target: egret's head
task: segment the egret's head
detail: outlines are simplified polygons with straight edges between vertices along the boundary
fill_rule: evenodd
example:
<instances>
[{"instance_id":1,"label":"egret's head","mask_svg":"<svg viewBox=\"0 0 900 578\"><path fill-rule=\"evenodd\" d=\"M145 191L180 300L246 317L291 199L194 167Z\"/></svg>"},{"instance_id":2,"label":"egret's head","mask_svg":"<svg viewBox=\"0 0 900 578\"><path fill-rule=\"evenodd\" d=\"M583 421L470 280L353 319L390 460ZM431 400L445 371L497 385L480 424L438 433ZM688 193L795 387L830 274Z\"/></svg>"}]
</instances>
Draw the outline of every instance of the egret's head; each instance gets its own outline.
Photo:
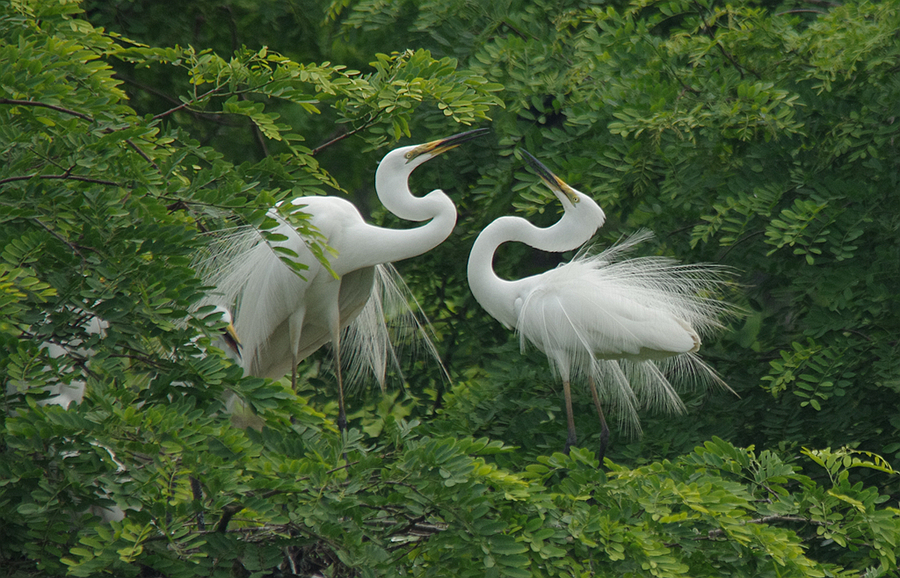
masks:
<instances>
[{"instance_id":1,"label":"egret's head","mask_svg":"<svg viewBox=\"0 0 900 578\"><path fill-rule=\"evenodd\" d=\"M537 174L557 196L563 204L566 209L576 206L581 200L582 194L572 188L553 173L544 165L528 152L522 149L526 159L533 168Z\"/></svg>"},{"instance_id":2,"label":"egret's head","mask_svg":"<svg viewBox=\"0 0 900 578\"><path fill-rule=\"evenodd\" d=\"M223 339L230 349L236 354L238 358L241 358L241 343L234 328L232 323L228 322L227 326L223 329Z\"/></svg>"},{"instance_id":3,"label":"egret's head","mask_svg":"<svg viewBox=\"0 0 900 578\"><path fill-rule=\"evenodd\" d=\"M221 313L221 319L219 319L227 325L222 330L222 338L226 345L240 358L241 356L241 343L239 338L233 325L233 317L228 309L220 305L216 305L213 310L212 314Z\"/></svg>"},{"instance_id":4,"label":"egret's head","mask_svg":"<svg viewBox=\"0 0 900 578\"><path fill-rule=\"evenodd\" d=\"M594 223L599 227L605 220L605 215L602 210L593 199L571 187L552 172L532 155L523 149L526 159L538 175L554 193L563 205L565 211L576 213L582 218Z\"/></svg>"}]
</instances>

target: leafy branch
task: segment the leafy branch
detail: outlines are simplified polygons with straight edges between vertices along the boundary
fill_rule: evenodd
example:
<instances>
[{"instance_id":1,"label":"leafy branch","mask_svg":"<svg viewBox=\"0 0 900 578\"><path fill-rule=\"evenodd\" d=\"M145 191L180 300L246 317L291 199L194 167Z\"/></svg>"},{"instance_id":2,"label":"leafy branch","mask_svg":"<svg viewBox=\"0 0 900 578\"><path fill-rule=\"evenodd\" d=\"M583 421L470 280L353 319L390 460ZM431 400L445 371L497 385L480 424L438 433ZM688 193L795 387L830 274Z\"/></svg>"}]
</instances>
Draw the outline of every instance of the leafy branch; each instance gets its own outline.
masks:
<instances>
[{"instance_id":1,"label":"leafy branch","mask_svg":"<svg viewBox=\"0 0 900 578\"><path fill-rule=\"evenodd\" d=\"M76 117L91 123L96 123L95 119L89 115L56 105L30 100L0 98L0 104L5 104L17 106L26 106L46 108L52 110ZM157 170L160 170L154 161L130 139L125 139L125 142L146 161ZM117 131L115 129L108 128L103 131L109 135Z\"/></svg>"},{"instance_id":2,"label":"leafy branch","mask_svg":"<svg viewBox=\"0 0 900 578\"><path fill-rule=\"evenodd\" d=\"M744 74L744 70L751 72L758 80L762 81L762 76L757 72L740 64L734 56L726 50L720 41L716 39L714 30L703 15L704 10L696 0L691 0L701 18L701 29L714 43L720 52L738 71L743 80Z\"/></svg>"},{"instance_id":3,"label":"leafy branch","mask_svg":"<svg viewBox=\"0 0 900 578\"><path fill-rule=\"evenodd\" d=\"M4 104L20 106L42 107L80 118L89 122L94 122L94 120L91 116L59 106L35 101L16 99L0 98L0 104Z\"/></svg>"},{"instance_id":4,"label":"leafy branch","mask_svg":"<svg viewBox=\"0 0 900 578\"><path fill-rule=\"evenodd\" d=\"M12 176L0 180L0 184L4 184L12 182L25 181L33 179L54 180L71 180L115 187L125 187L122 184L111 181L78 175L75 175L67 172L59 175L43 175L39 174Z\"/></svg>"}]
</instances>

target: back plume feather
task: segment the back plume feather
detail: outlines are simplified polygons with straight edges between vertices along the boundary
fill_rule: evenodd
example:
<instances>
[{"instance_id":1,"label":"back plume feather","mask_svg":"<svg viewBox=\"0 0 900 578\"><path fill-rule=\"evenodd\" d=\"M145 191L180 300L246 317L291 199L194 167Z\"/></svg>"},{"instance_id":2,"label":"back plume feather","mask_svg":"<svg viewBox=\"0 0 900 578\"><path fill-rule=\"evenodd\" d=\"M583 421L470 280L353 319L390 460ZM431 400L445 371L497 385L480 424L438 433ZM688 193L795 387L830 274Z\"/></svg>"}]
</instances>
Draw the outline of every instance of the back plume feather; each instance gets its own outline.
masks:
<instances>
[{"instance_id":1,"label":"back plume feather","mask_svg":"<svg viewBox=\"0 0 900 578\"><path fill-rule=\"evenodd\" d=\"M615 420L626 430L639 433L638 408L680 413L685 409L670 380L692 386L711 383L726 387L716 373L692 353L700 347L700 337L721 326L721 317L735 312L734 308L716 297L728 282L729 268L713 264L682 265L670 258L654 256L625 259L638 244L652 238L652 233L643 230L598 253L582 249L573 260L541 274L541 285L529 294L519 307L517 329L523 351L529 342L546 354L555 372L563 379L593 377Z\"/></svg>"},{"instance_id":2,"label":"back plume feather","mask_svg":"<svg viewBox=\"0 0 900 578\"><path fill-rule=\"evenodd\" d=\"M214 288L206 302L226 307L235 312L235 324L240 326L239 335L245 367L254 361L255 353L267 337L264 329L272 325L272 320L284 318L283 303L292 303L286 296L259 289L266 286L283 287L291 284L278 281L284 278L294 279L299 274L282 262L282 258L253 226L242 226L219 232L209 246L209 252L193 264L204 283ZM376 380L384 392L390 370L403 381L402 360L407 355L423 354L437 363L445 379L449 379L433 340L434 332L427 318L410 290L394 266L389 263L374 267L374 287L368 300L358 316L342 332L342 365L349 370L347 382L351 388L364 383L368 374ZM254 299L242 299L249 286ZM260 271L265 271L268 277L260 277ZM313 262L311 269L322 265ZM303 277L310 271L299 271Z\"/></svg>"}]
</instances>

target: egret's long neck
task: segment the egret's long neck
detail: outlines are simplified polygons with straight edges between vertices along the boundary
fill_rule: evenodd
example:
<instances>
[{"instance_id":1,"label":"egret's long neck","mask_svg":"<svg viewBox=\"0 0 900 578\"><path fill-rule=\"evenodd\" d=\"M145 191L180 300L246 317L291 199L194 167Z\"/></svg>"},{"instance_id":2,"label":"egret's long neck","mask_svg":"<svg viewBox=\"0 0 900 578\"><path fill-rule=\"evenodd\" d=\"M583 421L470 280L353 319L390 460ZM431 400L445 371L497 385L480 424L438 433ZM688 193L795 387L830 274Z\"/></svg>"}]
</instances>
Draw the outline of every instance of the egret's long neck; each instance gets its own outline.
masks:
<instances>
[{"instance_id":1,"label":"egret's long neck","mask_svg":"<svg viewBox=\"0 0 900 578\"><path fill-rule=\"evenodd\" d=\"M546 228L540 228L519 217L502 217L495 220L478 235L469 257L467 276L472 293L485 310L506 325L514 327L516 323L514 306L517 281L506 281L495 274L492 264L493 257L498 247L505 242L520 242L540 250L552 252L561 252L579 247L591 237L600 224L585 222L568 212L555 224Z\"/></svg>"},{"instance_id":2,"label":"egret's long neck","mask_svg":"<svg viewBox=\"0 0 900 578\"><path fill-rule=\"evenodd\" d=\"M376 174L376 191L380 200L387 210L402 219L416 222L429 221L421 226L409 229L382 229L386 232L379 242L379 251L391 257L383 262L397 261L419 255L434 248L448 237L455 226L457 217L456 207L447 195L440 190L436 190L422 197L416 197L410 192L406 174L378 170Z\"/></svg>"}]
</instances>

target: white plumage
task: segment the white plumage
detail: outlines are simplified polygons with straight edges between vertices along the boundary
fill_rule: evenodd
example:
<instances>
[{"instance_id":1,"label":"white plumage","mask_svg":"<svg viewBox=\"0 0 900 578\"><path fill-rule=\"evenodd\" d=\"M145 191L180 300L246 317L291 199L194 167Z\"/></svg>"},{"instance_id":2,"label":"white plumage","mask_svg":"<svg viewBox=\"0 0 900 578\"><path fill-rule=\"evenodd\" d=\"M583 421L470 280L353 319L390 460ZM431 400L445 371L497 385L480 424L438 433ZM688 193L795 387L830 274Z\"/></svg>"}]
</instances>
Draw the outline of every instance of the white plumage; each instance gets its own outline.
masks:
<instances>
[{"instance_id":1,"label":"white plumage","mask_svg":"<svg viewBox=\"0 0 900 578\"><path fill-rule=\"evenodd\" d=\"M58 405L68 410L70 403L81 404L85 393L85 382L80 379L73 379L70 374L74 373L72 365L68 363L63 363L63 371L58 375L51 376L50 381L56 384L45 386L38 391L46 391L50 396L38 402L38 405ZM82 339L73 339L63 344L45 342L40 345L40 349L45 349L49 358L53 359L67 357L88 360L95 354L92 349L83 347ZM73 323L83 324L86 335L104 336L109 323L79 309L71 309ZM27 390L29 384L10 381L6 388L7 394ZM50 371L50 367L46 367L45 371Z\"/></svg>"}]
</instances>

